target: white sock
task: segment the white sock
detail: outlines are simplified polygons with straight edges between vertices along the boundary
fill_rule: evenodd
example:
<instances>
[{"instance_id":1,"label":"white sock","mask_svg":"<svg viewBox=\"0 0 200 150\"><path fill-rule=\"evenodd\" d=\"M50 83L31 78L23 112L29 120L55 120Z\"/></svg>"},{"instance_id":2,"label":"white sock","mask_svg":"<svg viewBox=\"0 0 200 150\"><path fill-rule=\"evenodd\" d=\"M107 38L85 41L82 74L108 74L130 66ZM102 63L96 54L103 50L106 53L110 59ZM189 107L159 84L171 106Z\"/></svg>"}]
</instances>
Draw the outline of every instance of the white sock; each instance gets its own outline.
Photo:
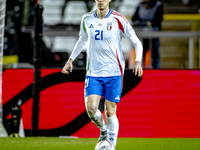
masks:
<instances>
[{"instance_id":1,"label":"white sock","mask_svg":"<svg viewBox=\"0 0 200 150\"><path fill-rule=\"evenodd\" d=\"M99 109L96 110L98 111L94 114L90 115L88 114L93 123L102 131L103 131L107 130L106 125L103 119L103 116Z\"/></svg>"},{"instance_id":2,"label":"white sock","mask_svg":"<svg viewBox=\"0 0 200 150\"><path fill-rule=\"evenodd\" d=\"M107 117L107 127L108 139L114 146L115 148L117 140L117 139L119 128L119 124L118 119L116 115L115 115L111 117Z\"/></svg>"}]
</instances>

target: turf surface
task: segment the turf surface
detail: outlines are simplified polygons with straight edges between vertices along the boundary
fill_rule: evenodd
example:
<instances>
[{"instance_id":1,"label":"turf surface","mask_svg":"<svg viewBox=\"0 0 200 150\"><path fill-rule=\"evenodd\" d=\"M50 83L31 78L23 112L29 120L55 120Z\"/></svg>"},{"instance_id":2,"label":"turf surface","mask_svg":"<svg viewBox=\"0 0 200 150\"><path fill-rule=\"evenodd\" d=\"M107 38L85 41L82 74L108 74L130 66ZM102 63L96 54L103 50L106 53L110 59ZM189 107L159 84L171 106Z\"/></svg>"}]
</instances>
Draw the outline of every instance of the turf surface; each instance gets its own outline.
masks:
<instances>
[{"instance_id":1,"label":"turf surface","mask_svg":"<svg viewBox=\"0 0 200 150\"><path fill-rule=\"evenodd\" d=\"M94 148L97 143L97 138L85 138L71 139L67 138L49 137L27 137L25 138L0 138L0 150L94 150ZM118 141L117 145L116 150L200 150L200 138L194 139L196 138L119 138Z\"/></svg>"}]
</instances>

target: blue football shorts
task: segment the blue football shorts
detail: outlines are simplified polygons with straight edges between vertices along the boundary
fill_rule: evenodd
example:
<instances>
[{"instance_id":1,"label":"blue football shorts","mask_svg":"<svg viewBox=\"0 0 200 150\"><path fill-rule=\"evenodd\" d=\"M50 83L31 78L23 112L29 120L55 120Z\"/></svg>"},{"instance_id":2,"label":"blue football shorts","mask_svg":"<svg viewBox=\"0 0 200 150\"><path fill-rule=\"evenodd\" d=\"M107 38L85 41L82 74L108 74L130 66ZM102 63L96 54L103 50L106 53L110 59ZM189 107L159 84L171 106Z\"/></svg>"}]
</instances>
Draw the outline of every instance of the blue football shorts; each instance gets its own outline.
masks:
<instances>
[{"instance_id":1,"label":"blue football shorts","mask_svg":"<svg viewBox=\"0 0 200 150\"><path fill-rule=\"evenodd\" d=\"M104 96L105 99L112 102L116 102L119 103L121 98L122 87L123 83L122 82L122 78L121 76L103 77L98 77L86 76L85 82L84 97L86 97L90 95L98 95L102 97Z\"/></svg>"}]
</instances>

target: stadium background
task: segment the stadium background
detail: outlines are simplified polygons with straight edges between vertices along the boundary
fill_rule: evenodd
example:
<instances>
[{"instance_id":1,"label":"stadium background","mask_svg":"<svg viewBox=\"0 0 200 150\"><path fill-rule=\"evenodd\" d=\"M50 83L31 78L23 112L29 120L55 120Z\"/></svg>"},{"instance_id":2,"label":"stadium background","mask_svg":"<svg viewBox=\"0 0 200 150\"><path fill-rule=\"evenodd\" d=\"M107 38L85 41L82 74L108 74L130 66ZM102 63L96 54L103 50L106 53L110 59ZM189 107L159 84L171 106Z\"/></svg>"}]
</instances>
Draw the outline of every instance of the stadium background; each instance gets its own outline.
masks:
<instances>
[{"instance_id":1,"label":"stadium background","mask_svg":"<svg viewBox=\"0 0 200 150\"><path fill-rule=\"evenodd\" d=\"M125 73L124 86L122 101L118 107L118 115L120 123L120 128L119 137L173 137L196 138L200 138L200 73L199 23L200 19L199 12L199 1L192 0L188 1L180 0L168 1L162 0L164 7L164 19L162 23L162 30L159 34L161 42L160 52L161 58L161 69L153 70L149 64L144 70L144 75L142 78L134 77L129 70L133 62L131 60L133 50L127 40L123 40L124 54L127 69ZM57 1L49 0L40 1L44 8L43 16L44 22L44 30L42 50L41 91L40 93L39 132L39 136L51 136L68 135L82 137L98 137L98 129L89 120L85 112L83 96L83 91L85 71L85 52L81 53L74 63L75 68L72 74L65 76L60 73L62 67L69 56L78 37L80 18L83 14L93 7L94 1L69 1L61 0ZM17 1L6 0L6 12L5 31L3 57L2 92L2 100L4 125L9 134L9 122L12 117L9 109L21 99L22 118L26 136L31 136L32 120L32 86L34 78L33 60L34 38L34 12L35 0L15 0ZM129 20L139 2L140 1L122 0L112 0L111 7L126 16ZM136 29L140 38L143 38L144 32Z\"/></svg>"}]
</instances>

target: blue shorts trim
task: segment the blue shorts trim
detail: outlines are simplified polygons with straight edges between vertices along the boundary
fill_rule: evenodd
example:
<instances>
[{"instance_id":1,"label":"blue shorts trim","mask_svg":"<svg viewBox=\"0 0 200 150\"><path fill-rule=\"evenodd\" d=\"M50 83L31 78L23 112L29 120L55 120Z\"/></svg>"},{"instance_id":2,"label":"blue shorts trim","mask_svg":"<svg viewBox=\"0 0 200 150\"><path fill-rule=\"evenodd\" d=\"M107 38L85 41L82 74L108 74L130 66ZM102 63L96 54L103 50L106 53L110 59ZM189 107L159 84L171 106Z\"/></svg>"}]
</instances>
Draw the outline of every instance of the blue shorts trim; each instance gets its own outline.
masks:
<instances>
[{"instance_id":1,"label":"blue shorts trim","mask_svg":"<svg viewBox=\"0 0 200 150\"><path fill-rule=\"evenodd\" d=\"M115 102L119 103L121 98L122 86L122 78L121 76L103 77L96 77L88 76L87 74L85 81L84 97L86 97L90 95L95 95L104 96L105 99L111 101L111 102Z\"/></svg>"}]
</instances>

